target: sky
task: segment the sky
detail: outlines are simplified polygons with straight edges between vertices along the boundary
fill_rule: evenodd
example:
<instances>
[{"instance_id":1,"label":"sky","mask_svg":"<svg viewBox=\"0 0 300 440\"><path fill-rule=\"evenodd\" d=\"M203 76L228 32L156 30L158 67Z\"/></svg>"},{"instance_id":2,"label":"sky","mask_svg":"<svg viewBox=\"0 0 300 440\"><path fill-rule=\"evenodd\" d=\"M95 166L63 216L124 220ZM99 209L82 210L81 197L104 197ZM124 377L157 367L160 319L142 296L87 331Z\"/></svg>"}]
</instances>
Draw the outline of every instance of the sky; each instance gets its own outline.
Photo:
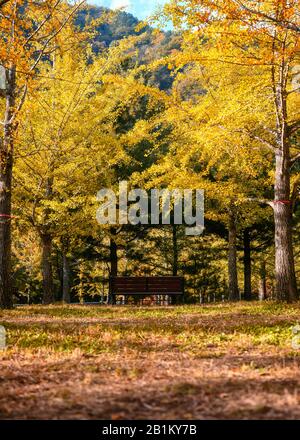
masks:
<instances>
[{"instance_id":1,"label":"sky","mask_svg":"<svg viewBox=\"0 0 300 440\"><path fill-rule=\"evenodd\" d=\"M144 19L153 13L158 5L162 5L168 1L166 0L90 0L89 3L94 4L99 6L103 6L108 7L112 9L115 9L124 7L126 11L131 13L139 19Z\"/></svg>"}]
</instances>

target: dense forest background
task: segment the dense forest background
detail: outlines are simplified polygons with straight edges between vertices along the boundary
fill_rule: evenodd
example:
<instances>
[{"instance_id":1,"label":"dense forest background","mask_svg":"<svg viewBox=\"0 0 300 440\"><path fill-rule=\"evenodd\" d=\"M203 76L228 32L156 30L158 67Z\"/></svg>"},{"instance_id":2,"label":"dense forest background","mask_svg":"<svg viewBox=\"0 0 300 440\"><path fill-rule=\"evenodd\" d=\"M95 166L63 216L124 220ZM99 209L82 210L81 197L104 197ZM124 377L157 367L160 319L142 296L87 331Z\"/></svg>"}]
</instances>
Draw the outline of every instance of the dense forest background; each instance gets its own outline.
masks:
<instances>
[{"instance_id":1,"label":"dense forest background","mask_svg":"<svg viewBox=\"0 0 300 440\"><path fill-rule=\"evenodd\" d=\"M16 144L15 173L13 180L13 251L12 260L14 301L20 303L98 301L107 297L109 275L185 275L188 302L208 302L232 299L275 298L274 227L272 210L263 200L272 198L272 161L269 149L259 154L257 144L260 137L259 117L266 127L271 111L267 104L259 105L264 98L245 74L247 67L228 66L226 83L222 78L220 67L207 66L197 54L199 43L205 45L206 39L192 40L178 30L166 32L140 22L130 14L90 6L77 11L70 24L54 37L55 43L41 61L38 72L29 88L30 93L23 107ZM206 192L206 229L202 237L186 237L182 226L147 227L143 226L117 228L101 227L96 223L97 191L105 187L117 188L119 180L128 180L132 187L181 187L204 188ZM300 209L296 197L293 207L294 246L297 275L300 270ZM231 109L239 105L247 94L247 106L254 105L250 117ZM228 106L228 116L217 114L215 100ZM233 138L224 134L223 124L227 124ZM292 172L297 175L299 166L296 162ZM298 138L295 133L292 143L296 148ZM25 80L20 66L20 81ZM255 79L261 74L258 67ZM216 148L216 137L221 146ZM252 150L246 150L251 142Z\"/></svg>"}]
</instances>

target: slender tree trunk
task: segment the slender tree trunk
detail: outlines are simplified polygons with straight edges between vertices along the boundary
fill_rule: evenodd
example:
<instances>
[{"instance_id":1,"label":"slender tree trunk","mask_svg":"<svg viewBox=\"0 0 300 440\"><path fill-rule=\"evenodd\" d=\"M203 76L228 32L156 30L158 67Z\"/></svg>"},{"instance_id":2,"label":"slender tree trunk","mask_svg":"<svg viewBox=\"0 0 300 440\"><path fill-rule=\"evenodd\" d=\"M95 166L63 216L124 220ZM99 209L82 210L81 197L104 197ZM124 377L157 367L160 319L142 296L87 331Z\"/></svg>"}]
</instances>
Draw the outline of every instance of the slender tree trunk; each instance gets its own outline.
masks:
<instances>
[{"instance_id":1,"label":"slender tree trunk","mask_svg":"<svg viewBox=\"0 0 300 440\"><path fill-rule=\"evenodd\" d=\"M52 304L55 300L53 278L52 255L52 237L51 233L48 228L47 224L49 221L49 216L50 212L47 207L44 212L43 220L43 224L39 229L41 239L42 247L42 262L43 284L43 304ZM45 194L45 200L51 200L53 195L53 184L54 180L53 177L54 165L53 162L50 167L49 175L46 181Z\"/></svg>"},{"instance_id":2,"label":"slender tree trunk","mask_svg":"<svg viewBox=\"0 0 300 440\"><path fill-rule=\"evenodd\" d=\"M6 94L6 105L5 112L3 136L0 140L0 230L0 308L11 308L13 305L13 299L11 271L11 203L12 181L13 160L14 146L14 135L16 130L16 126L12 119L14 114L16 81L16 73L15 68L13 65L6 73L6 81L7 85Z\"/></svg>"},{"instance_id":3,"label":"slender tree trunk","mask_svg":"<svg viewBox=\"0 0 300 440\"><path fill-rule=\"evenodd\" d=\"M42 250L42 263L43 285L43 304L50 304L54 302L54 293L53 276L52 259L51 261L52 253L52 238L50 234L41 234Z\"/></svg>"},{"instance_id":4,"label":"slender tree trunk","mask_svg":"<svg viewBox=\"0 0 300 440\"><path fill-rule=\"evenodd\" d=\"M243 238L244 240L244 299L249 302L252 298L252 290L251 277L252 273L251 262L251 237L249 229L245 229Z\"/></svg>"},{"instance_id":5,"label":"slender tree trunk","mask_svg":"<svg viewBox=\"0 0 300 440\"><path fill-rule=\"evenodd\" d=\"M264 301L266 299L267 293L266 274L266 262L263 260L261 263L259 274L260 279L259 280L259 299L260 301Z\"/></svg>"},{"instance_id":6,"label":"slender tree trunk","mask_svg":"<svg viewBox=\"0 0 300 440\"><path fill-rule=\"evenodd\" d=\"M229 301L239 301L240 297L238 283L237 260L237 239L236 220L236 216L233 208L231 208L229 214L229 239L228 260L228 264L229 286Z\"/></svg>"},{"instance_id":7,"label":"slender tree trunk","mask_svg":"<svg viewBox=\"0 0 300 440\"><path fill-rule=\"evenodd\" d=\"M64 252L63 255L63 302L68 304L71 302L70 293L70 269L69 260L66 254Z\"/></svg>"},{"instance_id":8,"label":"slender tree trunk","mask_svg":"<svg viewBox=\"0 0 300 440\"><path fill-rule=\"evenodd\" d=\"M111 276L116 277L118 274L118 261L117 250L117 246L116 242L112 239L111 238L110 247L110 253L111 271Z\"/></svg>"},{"instance_id":9,"label":"slender tree trunk","mask_svg":"<svg viewBox=\"0 0 300 440\"><path fill-rule=\"evenodd\" d=\"M291 302L296 300L298 296L297 291L297 285L295 273L295 268L293 248L292 227L292 205L290 201L290 192L289 149L284 145L282 150L278 151L276 155L275 195L274 209L275 231L275 260L276 280L275 295L278 300Z\"/></svg>"},{"instance_id":10,"label":"slender tree trunk","mask_svg":"<svg viewBox=\"0 0 300 440\"><path fill-rule=\"evenodd\" d=\"M173 259L172 270L173 276L177 276L178 274L178 242L177 231L177 227L174 223L172 226L172 235L173 255ZM173 296L175 295L171 296L171 304L173 305L175 304L179 304L179 296Z\"/></svg>"},{"instance_id":11,"label":"slender tree trunk","mask_svg":"<svg viewBox=\"0 0 300 440\"><path fill-rule=\"evenodd\" d=\"M173 263L172 268L173 272L173 276L177 276L178 274L178 246L177 231L177 227L176 225L172 225L172 235L173 253Z\"/></svg>"},{"instance_id":12,"label":"slender tree trunk","mask_svg":"<svg viewBox=\"0 0 300 440\"><path fill-rule=\"evenodd\" d=\"M118 275L118 249L117 244L115 240L116 231L113 227L111 230L110 247L110 264L111 268L110 275L112 277L117 277ZM114 300L113 296L111 291L110 290L108 300L108 304L113 304Z\"/></svg>"}]
</instances>

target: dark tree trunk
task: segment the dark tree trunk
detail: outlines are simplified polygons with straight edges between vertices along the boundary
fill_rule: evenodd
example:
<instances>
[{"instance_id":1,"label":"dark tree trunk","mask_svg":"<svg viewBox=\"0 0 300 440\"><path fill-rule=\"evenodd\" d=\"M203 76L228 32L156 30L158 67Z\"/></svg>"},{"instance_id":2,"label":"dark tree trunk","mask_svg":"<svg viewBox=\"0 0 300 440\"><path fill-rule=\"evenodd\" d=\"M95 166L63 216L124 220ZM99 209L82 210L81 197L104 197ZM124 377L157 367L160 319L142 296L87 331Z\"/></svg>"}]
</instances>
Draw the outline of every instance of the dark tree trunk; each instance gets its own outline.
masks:
<instances>
[{"instance_id":1,"label":"dark tree trunk","mask_svg":"<svg viewBox=\"0 0 300 440\"><path fill-rule=\"evenodd\" d=\"M243 257L244 263L244 299L249 302L252 298L252 290L251 277L252 273L251 262L251 237L249 229L245 229L243 238L244 240L244 259Z\"/></svg>"},{"instance_id":2,"label":"dark tree trunk","mask_svg":"<svg viewBox=\"0 0 300 440\"><path fill-rule=\"evenodd\" d=\"M275 232L275 258L276 282L275 295L278 300L293 302L297 299L297 285L295 273L295 268L293 248L292 227L292 205L290 201L290 174L289 169L290 165L289 152L281 150L276 153L275 197L274 208ZM288 148L284 146L282 148Z\"/></svg>"},{"instance_id":3,"label":"dark tree trunk","mask_svg":"<svg viewBox=\"0 0 300 440\"><path fill-rule=\"evenodd\" d=\"M54 290L53 277L52 254L52 237L51 233L46 225L49 221L50 210L47 207L44 212L43 221L43 225L39 229L41 239L42 247L42 262L43 284L43 304L49 304L54 303L55 299ZM46 180L45 195L45 200L51 200L53 195L53 174L54 166L52 162L50 169L50 174Z\"/></svg>"},{"instance_id":4,"label":"dark tree trunk","mask_svg":"<svg viewBox=\"0 0 300 440\"><path fill-rule=\"evenodd\" d=\"M11 202L12 180L13 161L14 139L16 128L15 124L12 120L15 104L16 74L14 65L6 73L7 86L6 95L6 103L4 125L3 136L0 140L0 230L0 308L12 308L13 304L13 299L11 271Z\"/></svg>"},{"instance_id":5,"label":"dark tree trunk","mask_svg":"<svg viewBox=\"0 0 300 440\"><path fill-rule=\"evenodd\" d=\"M111 271L111 276L116 277L118 274L118 261L117 250L117 246L116 242L112 239L111 238L110 247L110 253Z\"/></svg>"},{"instance_id":6,"label":"dark tree trunk","mask_svg":"<svg viewBox=\"0 0 300 440\"><path fill-rule=\"evenodd\" d=\"M118 275L118 249L115 237L116 235L116 231L113 227L111 230L110 245L110 264L111 268L110 272L110 276L115 277L119 276ZM108 304L113 304L114 300L113 295L111 291L109 291Z\"/></svg>"},{"instance_id":7,"label":"dark tree trunk","mask_svg":"<svg viewBox=\"0 0 300 440\"><path fill-rule=\"evenodd\" d=\"M177 276L178 274L178 248L177 231L177 227L176 225L172 225L172 235L173 253L173 263L172 267L173 271L173 276Z\"/></svg>"},{"instance_id":8,"label":"dark tree trunk","mask_svg":"<svg viewBox=\"0 0 300 440\"><path fill-rule=\"evenodd\" d=\"M70 269L69 260L66 254L64 252L63 255L63 302L68 304L71 302L70 293Z\"/></svg>"},{"instance_id":9,"label":"dark tree trunk","mask_svg":"<svg viewBox=\"0 0 300 440\"><path fill-rule=\"evenodd\" d=\"M54 302L54 289L53 280L52 255L52 238L50 234L41 234L42 250L42 263L43 285L43 304L50 304Z\"/></svg>"},{"instance_id":10,"label":"dark tree trunk","mask_svg":"<svg viewBox=\"0 0 300 440\"><path fill-rule=\"evenodd\" d=\"M178 246L177 227L174 223L174 225L172 225L172 235L173 255L173 259L172 270L173 276L177 276L178 274ZM171 296L171 303L172 305L176 304L180 304L179 303L180 298L177 296L172 295L174 296Z\"/></svg>"},{"instance_id":11,"label":"dark tree trunk","mask_svg":"<svg viewBox=\"0 0 300 440\"><path fill-rule=\"evenodd\" d=\"M260 301L264 301L266 299L267 293L266 273L266 264L264 260L261 263L259 274L259 299Z\"/></svg>"},{"instance_id":12,"label":"dark tree trunk","mask_svg":"<svg viewBox=\"0 0 300 440\"><path fill-rule=\"evenodd\" d=\"M236 221L236 217L234 208L231 208L229 214L229 239L228 260L228 264L229 286L229 301L239 301L240 297L238 283L237 260L237 236Z\"/></svg>"}]
</instances>

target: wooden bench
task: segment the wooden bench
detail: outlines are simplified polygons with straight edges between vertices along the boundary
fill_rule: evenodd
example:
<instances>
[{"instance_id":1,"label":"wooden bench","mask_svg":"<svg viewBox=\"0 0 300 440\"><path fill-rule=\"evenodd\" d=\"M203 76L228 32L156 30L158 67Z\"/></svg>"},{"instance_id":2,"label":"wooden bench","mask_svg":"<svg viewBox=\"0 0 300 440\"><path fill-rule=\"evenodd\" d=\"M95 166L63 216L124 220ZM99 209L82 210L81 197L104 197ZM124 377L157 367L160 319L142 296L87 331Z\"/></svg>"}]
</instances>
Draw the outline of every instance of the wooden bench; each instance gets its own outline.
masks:
<instances>
[{"instance_id":1,"label":"wooden bench","mask_svg":"<svg viewBox=\"0 0 300 440\"><path fill-rule=\"evenodd\" d=\"M184 295L184 277L166 276L157 276L155 277L110 277L110 294L113 304L115 304L117 295L128 296L139 296L142 298L160 295L167 295L170 297L174 297L177 304L180 298L183 303Z\"/></svg>"}]
</instances>

